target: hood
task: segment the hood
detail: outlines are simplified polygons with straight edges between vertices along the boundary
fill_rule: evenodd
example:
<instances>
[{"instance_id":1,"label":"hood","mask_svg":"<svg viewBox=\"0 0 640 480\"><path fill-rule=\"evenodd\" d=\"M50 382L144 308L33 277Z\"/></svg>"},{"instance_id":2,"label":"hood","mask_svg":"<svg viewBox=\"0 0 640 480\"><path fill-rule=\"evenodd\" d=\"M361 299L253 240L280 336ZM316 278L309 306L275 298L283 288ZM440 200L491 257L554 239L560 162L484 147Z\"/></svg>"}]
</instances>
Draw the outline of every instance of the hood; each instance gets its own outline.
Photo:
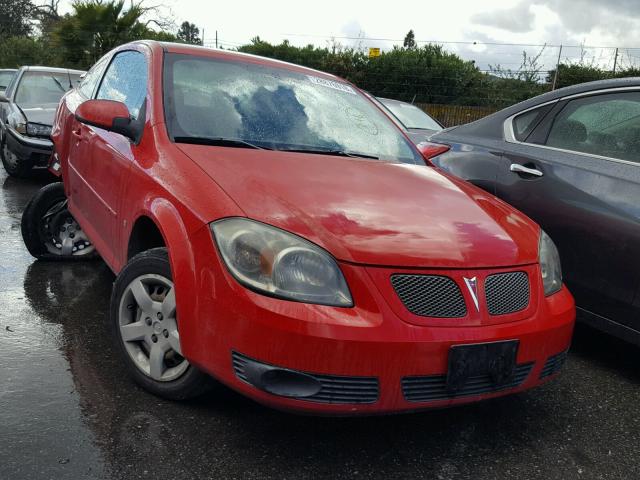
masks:
<instances>
[{"instance_id":1,"label":"hood","mask_svg":"<svg viewBox=\"0 0 640 480\"><path fill-rule=\"evenodd\" d=\"M321 155L177 144L179 148L203 169L233 199L249 218L264 222L297 234L325 248L339 260L361 264L406 267L476 268L520 265L537 262L539 228L525 216L494 197L466 183L446 176L430 167Z\"/></svg>"},{"instance_id":2,"label":"hood","mask_svg":"<svg viewBox=\"0 0 640 480\"><path fill-rule=\"evenodd\" d=\"M21 109L28 122L38 123L46 125L52 125L54 120L55 114L58 104L45 104L40 106L28 105L21 105Z\"/></svg>"}]
</instances>

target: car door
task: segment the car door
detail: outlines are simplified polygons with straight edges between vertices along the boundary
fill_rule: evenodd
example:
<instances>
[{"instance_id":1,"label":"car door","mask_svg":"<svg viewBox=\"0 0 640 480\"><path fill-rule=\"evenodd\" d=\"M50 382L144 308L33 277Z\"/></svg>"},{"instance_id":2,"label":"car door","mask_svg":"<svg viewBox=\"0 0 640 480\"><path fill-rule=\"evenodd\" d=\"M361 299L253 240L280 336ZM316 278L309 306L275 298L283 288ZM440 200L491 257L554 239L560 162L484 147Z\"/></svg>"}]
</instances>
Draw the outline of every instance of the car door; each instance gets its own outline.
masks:
<instances>
[{"instance_id":1,"label":"car door","mask_svg":"<svg viewBox=\"0 0 640 480\"><path fill-rule=\"evenodd\" d=\"M90 155L89 148L90 131L88 127L79 122L74 116L69 119L71 130L69 137L70 146L68 156L69 171L65 180L69 189L69 200L76 214L89 219L94 195L89 180L93 166ZM82 79L78 87L73 91L69 93L65 101L74 110L83 102L93 97L100 81L109 62L109 57L105 56L92 67Z\"/></svg>"},{"instance_id":2,"label":"car door","mask_svg":"<svg viewBox=\"0 0 640 480\"><path fill-rule=\"evenodd\" d=\"M109 264L113 259L113 248L117 243L119 201L135 151L136 145L122 135L92 126L78 123L78 133L79 141L84 142L84 150L78 148L76 158L70 160L75 162L74 168L81 172L81 181L86 187L80 192L73 191L73 195L78 195L74 201L92 230L90 236ZM140 51L128 50L119 52L112 58L96 91L95 98L122 102L128 107L132 120L137 120L139 115L144 115L144 106L147 90L148 67L145 55Z\"/></svg>"},{"instance_id":3,"label":"car door","mask_svg":"<svg viewBox=\"0 0 640 480\"><path fill-rule=\"evenodd\" d=\"M590 312L640 330L640 305L636 296L639 283L640 261L640 147L640 91L616 91L583 95L561 100L553 108L547 117L522 141L512 137L504 152L496 187L497 195L535 219L559 247L565 281L574 295L578 306ZM507 123L505 131L513 127ZM517 117L506 122L517 122Z\"/></svg>"}]
</instances>

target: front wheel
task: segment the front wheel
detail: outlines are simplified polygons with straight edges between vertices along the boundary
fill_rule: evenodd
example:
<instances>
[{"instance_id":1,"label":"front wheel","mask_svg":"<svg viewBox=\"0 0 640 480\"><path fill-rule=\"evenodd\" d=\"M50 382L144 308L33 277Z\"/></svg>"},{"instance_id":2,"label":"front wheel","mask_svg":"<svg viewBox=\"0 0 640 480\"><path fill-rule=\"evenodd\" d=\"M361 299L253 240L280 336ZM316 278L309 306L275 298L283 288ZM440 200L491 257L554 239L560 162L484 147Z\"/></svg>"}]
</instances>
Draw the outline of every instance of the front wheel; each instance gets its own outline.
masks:
<instances>
[{"instance_id":1,"label":"front wheel","mask_svg":"<svg viewBox=\"0 0 640 480\"><path fill-rule=\"evenodd\" d=\"M117 277L113 289L110 306L111 324L119 351L131 376L143 388L161 397L173 400L181 400L194 397L206 391L210 387L212 380L189 363L182 355L176 312L175 291L167 252L166 248L155 248L137 255L129 261Z\"/></svg>"},{"instance_id":2,"label":"front wheel","mask_svg":"<svg viewBox=\"0 0 640 480\"><path fill-rule=\"evenodd\" d=\"M30 254L38 259L49 260L79 260L97 258L95 248L77 222L68 210L63 184L59 181L47 185L40 189L28 204L23 213L21 223L21 230L24 242Z\"/></svg>"},{"instance_id":3,"label":"front wheel","mask_svg":"<svg viewBox=\"0 0 640 480\"><path fill-rule=\"evenodd\" d=\"M19 178L30 178L33 174L33 163L28 159L23 159L19 157L9 149L6 139L6 133L4 138L0 143L0 158L2 161L3 166L6 172L11 176Z\"/></svg>"}]
</instances>

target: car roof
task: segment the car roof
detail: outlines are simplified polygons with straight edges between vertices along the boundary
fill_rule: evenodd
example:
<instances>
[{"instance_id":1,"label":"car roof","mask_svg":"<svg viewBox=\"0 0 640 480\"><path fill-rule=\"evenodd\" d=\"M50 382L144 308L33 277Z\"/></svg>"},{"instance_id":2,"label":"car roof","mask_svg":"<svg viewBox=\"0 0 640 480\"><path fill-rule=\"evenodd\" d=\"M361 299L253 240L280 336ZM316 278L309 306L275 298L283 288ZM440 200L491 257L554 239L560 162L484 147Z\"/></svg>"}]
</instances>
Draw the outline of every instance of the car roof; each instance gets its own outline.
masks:
<instances>
[{"instance_id":1,"label":"car roof","mask_svg":"<svg viewBox=\"0 0 640 480\"><path fill-rule=\"evenodd\" d=\"M447 129L434 135L432 139L446 139L461 134L475 136L495 138L502 138L503 124L506 119L518 113L545 103L554 101L574 95L579 94L619 88L640 87L640 77L628 77L615 79L592 81L565 87L539 95L505 108L473 122Z\"/></svg>"},{"instance_id":2,"label":"car roof","mask_svg":"<svg viewBox=\"0 0 640 480\"><path fill-rule=\"evenodd\" d=\"M166 52L187 54L239 60L249 60L267 66L271 65L276 68L285 68L303 73L330 78L346 83L351 83L344 79L332 74L299 65L279 60L247 53L201 46L188 44L144 40L139 42L131 42L134 43L143 43L153 48L156 44Z\"/></svg>"},{"instance_id":3,"label":"car roof","mask_svg":"<svg viewBox=\"0 0 640 480\"><path fill-rule=\"evenodd\" d=\"M22 66L20 70L27 71L47 72L54 73L65 73L82 74L86 71L71 69L54 67L40 66Z\"/></svg>"},{"instance_id":4,"label":"car roof","mask_svg":"<svg viewBox=\"0 0 640 480\"><path fill-rule=\"evenodd\" d=\"M539 104L582 93L601 90L616 88L635 87L640 85L640 77L628 77L624 78L592 81L578 84L562 88L542 94L506 108L503 111L509 110L515 112L538 105Z\"/></svg>"}]
</instances>

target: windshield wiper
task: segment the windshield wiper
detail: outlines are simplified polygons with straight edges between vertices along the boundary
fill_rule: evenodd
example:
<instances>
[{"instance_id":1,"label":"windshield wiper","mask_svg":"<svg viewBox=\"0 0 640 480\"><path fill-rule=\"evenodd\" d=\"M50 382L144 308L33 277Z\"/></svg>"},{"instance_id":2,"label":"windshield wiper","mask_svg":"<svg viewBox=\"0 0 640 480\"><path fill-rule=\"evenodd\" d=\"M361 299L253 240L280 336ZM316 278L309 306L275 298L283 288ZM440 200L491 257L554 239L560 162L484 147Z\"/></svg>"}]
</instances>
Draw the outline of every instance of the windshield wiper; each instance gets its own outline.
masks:
<instances>
[{"instance_id":1,"label":"windshield wiper","mask_svg":"<svg viewBox=\"0 0 640 480\"><path fill-rule=\"evenodd\" d=\"M53 76L50 76L50 77L57 85L61 90L62 92L66 92L67 91L63 86L58 79Z\"/></svg>"},{"instance_id":2,"label":"windshield wiper","mask_svg":"<svg viewBox=\"0 0 640 480\"><path fill-rule=\"evenodd\" d=\"M267 150L271 150L270 148L259 146L243 140L219 137L214 138L208 137L186 136L177 136L173 138L175 142L180 143L203 145L228 147L245 148Z\"/></svg>"},{"instance_id":3,"label":"windshield wiper","mask_svg":"<svg viewBox=\"0 0 640 480\"><path fill-rule=\"evenodd\" d=\"M379 157L372 155L356 152L334 149L308 148L295 148L293 149L282 149L282 151L291 152L301 153L320 154L338 156L357 158L374 159L379 159Z\"/></svg>"}]
</instances>

